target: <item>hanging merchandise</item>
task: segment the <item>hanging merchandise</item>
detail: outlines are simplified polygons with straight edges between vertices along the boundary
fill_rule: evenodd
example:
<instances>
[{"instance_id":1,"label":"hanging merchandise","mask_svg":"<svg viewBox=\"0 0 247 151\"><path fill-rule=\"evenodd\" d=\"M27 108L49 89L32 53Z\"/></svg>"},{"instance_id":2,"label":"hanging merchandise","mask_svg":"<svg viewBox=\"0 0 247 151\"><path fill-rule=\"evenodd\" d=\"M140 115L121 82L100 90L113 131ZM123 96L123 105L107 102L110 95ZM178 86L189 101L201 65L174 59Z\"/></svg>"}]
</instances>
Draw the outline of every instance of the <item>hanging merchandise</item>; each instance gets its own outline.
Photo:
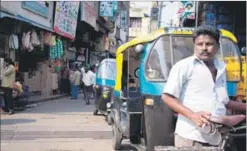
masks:
<instances>
[{"instance_id":1,"label":"hanging merchandise","mask_svg":"<svg viewBox=\"0 0 247 151\"><path fill-rule=\"evenodd\" d=\"M56 49L57 51L56 46L50 46L50 51L49 55L51 59L56 59L57 54L56 56Z\"/></svg>"},{"instance_id":2,"label":"hanging merchandise","mask_svg":"<svg viewBox=\"0 0 247 151\"><path fill-rule=\"evenodd\" d=\"M49 46L50 46L52 37L52 33L48 32L45 32L43 37L44 41L44 44L48 45Z\"/></svg>"},{"instance_id":3,"label":"hanging merchandise","mask_svg":"<svg viewBox=\"0 0 247 151\"><path fill-rule=\"evenodd\" d=\"M61 64L60 60L56 60L54 61L55 71L58 72L61 70Z\"/></svg>"},{"instance_id":4,"label":"hanging merchandise","mask_svg":"<svg viewBox=\"0 0 247 151\"><path fill-rule=\"evenodd\" d=\"M59 39L57 39L56 43L55 41L56 45L54 46L50 46L50 58L53 59L60 59L63 55L64 54L63 49L63 45L61 40Z\"/></svg>"},{"instance_id":5,"label":"hanging merchandise","mask_svg":"<svg viewBox=\"0 0 247 151\"><path fill-rule=\"evenodd\" d=\"M36 31L34 30L32 30L31 37L31 44L34 46L39 46L41 44L38 36Z\"/></svg>"},{"instance_id":6,"label":"hanging merchandise","mask_svg":"<svg viewBox=\"0 0 247 151\"><path fill-rule=\"evenodd\" d=\"M34 48L33 47L30 41L31 35L30 36L31 32L29 30L27 33L23 33L22 42L24 50L26 50L26 48L29 52L33 51Z\"/></svg>"},{"instance_id":7,"label":"hanging merchandise","mask_svg":"<svg viewBox=\"0 0 247 151\"><path fill-rule=\"evenodd\" d=\"M9 38L9 48L12 49L16 50L20 47L19 46L18 36L14 34L11 34Z\"/></svg>"},{"instance_id":8,"label":"hanging merchandise","mask_svg":"<svg viewBox=\"0 0 247 151\"><path fill-rule=\"evenodd\" d=\"M50 45L51 46L56 46L56 36L54 34L51 38Z\"/></svg>"},{"instance_id":9,"label":"hanging merchandise","mask_svg":"<svg viewBox=\"0 0 247 151\"><path fill-rule=\"evenodd\" d=\"M63 55L64 54L63 49L63 45L61 40L59 39L58 38L56 44L57 54L57 58L61 58Z\"/></svg>"}]
</instances>

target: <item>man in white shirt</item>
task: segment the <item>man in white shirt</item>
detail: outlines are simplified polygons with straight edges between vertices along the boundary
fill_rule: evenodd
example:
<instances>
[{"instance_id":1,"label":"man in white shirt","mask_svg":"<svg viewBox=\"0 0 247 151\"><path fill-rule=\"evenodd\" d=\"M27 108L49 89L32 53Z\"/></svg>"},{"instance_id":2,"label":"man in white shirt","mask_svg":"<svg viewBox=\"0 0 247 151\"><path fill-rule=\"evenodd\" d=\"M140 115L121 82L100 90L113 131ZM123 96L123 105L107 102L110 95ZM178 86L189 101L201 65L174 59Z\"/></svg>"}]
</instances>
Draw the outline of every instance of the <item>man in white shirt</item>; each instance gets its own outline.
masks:
<instances>
[{"instance_id":1,"label":"man in white shirt","mask_svg":"<svg viewBox=\"0 0 247 151\"><path fill-rule=\"evenodd\" d=\"M226 74L224 62L219 61L215 56L219 47L220 32L216 28L204 25L206 26L201 26L195 29L193 36L194 46L194 55L184 59L176 63L171 70L166 84L165 85L162 97L163 101L172 109L179 114L175 131L175 146L179 147L204 146L219 145L217 138L219 134L211 135L201 133L200 128L204 123L208 122L207 120L211 115L218 116L226 115L226 108L246 112L246 106L244 103L236 102L229 100L226 85Z\"/></svg>"},{"instance_id":2,"label":"man in white shirt","mask_svg":"<svg viewBox=\"0 0 247 151\"><path fill-rule=\"evenodd\" d=\"M89 70L86 73L84 77L83 75L83 80L85 87L85 96L87 106L89 104L91 103L89 101L92 95L93 91L93 87L95 86L96 82L96 76L94 72L94 66L91 66Z\"/></svg>"}]
</instances>

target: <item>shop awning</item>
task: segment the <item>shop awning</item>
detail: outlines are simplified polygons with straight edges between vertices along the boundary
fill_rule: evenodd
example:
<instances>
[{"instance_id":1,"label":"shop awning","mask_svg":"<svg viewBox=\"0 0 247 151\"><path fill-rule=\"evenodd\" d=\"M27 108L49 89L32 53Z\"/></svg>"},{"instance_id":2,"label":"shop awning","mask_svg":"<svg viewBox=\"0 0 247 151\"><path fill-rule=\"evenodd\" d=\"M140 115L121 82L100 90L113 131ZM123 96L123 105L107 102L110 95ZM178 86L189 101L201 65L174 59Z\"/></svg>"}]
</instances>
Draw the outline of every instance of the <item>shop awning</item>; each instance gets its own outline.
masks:
<instances>
[{"instance_id":1,"label":"shop awning","mask_svg":"<svg viewBox=\"0 0 247 151\"><path fill-rule=\"evenodd\" d=\"M38 23L27 18L23 17L19 15L15 15L1 11L0 12L0 18L8 18L17 19L17 20L25 22L37 27L44 29L51 32L54 32L53 29L50 28Z\"/></svg>"}]
</instances>

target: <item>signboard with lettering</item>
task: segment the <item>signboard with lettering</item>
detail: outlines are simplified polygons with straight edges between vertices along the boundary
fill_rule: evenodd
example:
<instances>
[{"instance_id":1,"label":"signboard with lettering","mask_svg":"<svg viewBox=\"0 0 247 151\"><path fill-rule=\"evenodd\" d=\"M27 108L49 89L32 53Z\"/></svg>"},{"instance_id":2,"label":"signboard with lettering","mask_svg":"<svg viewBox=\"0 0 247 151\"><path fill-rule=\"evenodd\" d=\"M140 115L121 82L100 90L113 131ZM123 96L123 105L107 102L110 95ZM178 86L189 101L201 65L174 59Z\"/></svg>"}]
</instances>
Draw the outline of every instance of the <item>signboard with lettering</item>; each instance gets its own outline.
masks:
<instances>
[{"instance_id":1,"label":"signboard with lettering","mask_svg":"<svg viewBox=\"0 0 247 151\"><path fill-rule=\"evenodd\" d=\"M113 13L114 3L109 1L101 1L100 4L100 16L105 17L113 17Z\"/></svg>"},{"instance_id":2,"label":"signboard with lettering","mask_svg":"<svg viewBox=\"0 0 247 151\"><path fill-rule=\"evenodd\" d=\"M91 2L89 1L85 2L87 1L83 1L82 3L81 1L81 20L86 22L96 29L97 29L96 22L96 17L97 19L95 8L95 4L92 0Z\"/></svg>"},{"instance_id":3,"label":"signboard with lettering","mask_svg":"<svg viewBox=\"0 0 247 151\"><path fill-rule=\"evenodd\" d=\"M187 35L193 34L193 28L165 28L165 33L168 34L189 34Z\"/></svg>"},{"instance_id":4,"label":"signboard with lettering","mask_svg":"<svg viewBox=\"0 0 247 151\"><path fill-rule=\"evenodd\" d=\"M180 3L180 7L177 13L181 18L186 19L195 19L195 1L181 1Z\"/></svg>"},{"instance_id":5,"label":"signboard with lettering","mask_svg":"<svg viewBox=\"0 0 247 151\"><path fill-rule=\"evenodd\" d=\"M25 1L23 2L22 3L22 8L30 11L34 13L44 17L46 18L48 17L49 7L49 3L44 1Z\"/></svg>"},{"instance_id":6,"label":"signboard with lettering","mask_svg":"<svg viewBox=\"0 0 247 151\"><path fill-rule=\"evenodd\" d=\"M123 30L126 31L126 28L129 28L125 26L127 26L127 11L121 11L121 21L120 19L121 28L125 29Z\"/></svg>"},{"instance_id":7,"label":"signboard with lettering","mask_svg":"<svg viewBox=\"0 0 247 151\"><path fill-rule=\"evenodd\" d=\"M75 38L77 22L78 13L79 9L79 1L57 1L56 4L55 16L54 25L54 31L59 34L63 36L68 38L73 39Z\"/></svg>"}]
</instances>

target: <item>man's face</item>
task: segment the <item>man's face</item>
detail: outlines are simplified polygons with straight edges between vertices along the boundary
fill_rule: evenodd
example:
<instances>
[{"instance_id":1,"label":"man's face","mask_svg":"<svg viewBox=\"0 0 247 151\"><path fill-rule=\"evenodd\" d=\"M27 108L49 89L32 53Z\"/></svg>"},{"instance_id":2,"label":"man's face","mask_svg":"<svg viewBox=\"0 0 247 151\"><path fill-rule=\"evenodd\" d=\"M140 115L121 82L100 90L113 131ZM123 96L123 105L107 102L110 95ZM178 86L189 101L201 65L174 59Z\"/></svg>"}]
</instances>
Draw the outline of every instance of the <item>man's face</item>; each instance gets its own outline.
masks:
<instances>
[{"instance_id":1,"label":"man's face","mask_svg":"<svg viewBox=\"0 0 247 151\"><path fill-rule=\"evenodd\" d=\"M218 49L218 45L215 39L209 35L202 35L198 36L195 40L194 45L194 52L197 57L203 61L209 61L214 57L217 52Z\"/></svg>"}]
</instances>

